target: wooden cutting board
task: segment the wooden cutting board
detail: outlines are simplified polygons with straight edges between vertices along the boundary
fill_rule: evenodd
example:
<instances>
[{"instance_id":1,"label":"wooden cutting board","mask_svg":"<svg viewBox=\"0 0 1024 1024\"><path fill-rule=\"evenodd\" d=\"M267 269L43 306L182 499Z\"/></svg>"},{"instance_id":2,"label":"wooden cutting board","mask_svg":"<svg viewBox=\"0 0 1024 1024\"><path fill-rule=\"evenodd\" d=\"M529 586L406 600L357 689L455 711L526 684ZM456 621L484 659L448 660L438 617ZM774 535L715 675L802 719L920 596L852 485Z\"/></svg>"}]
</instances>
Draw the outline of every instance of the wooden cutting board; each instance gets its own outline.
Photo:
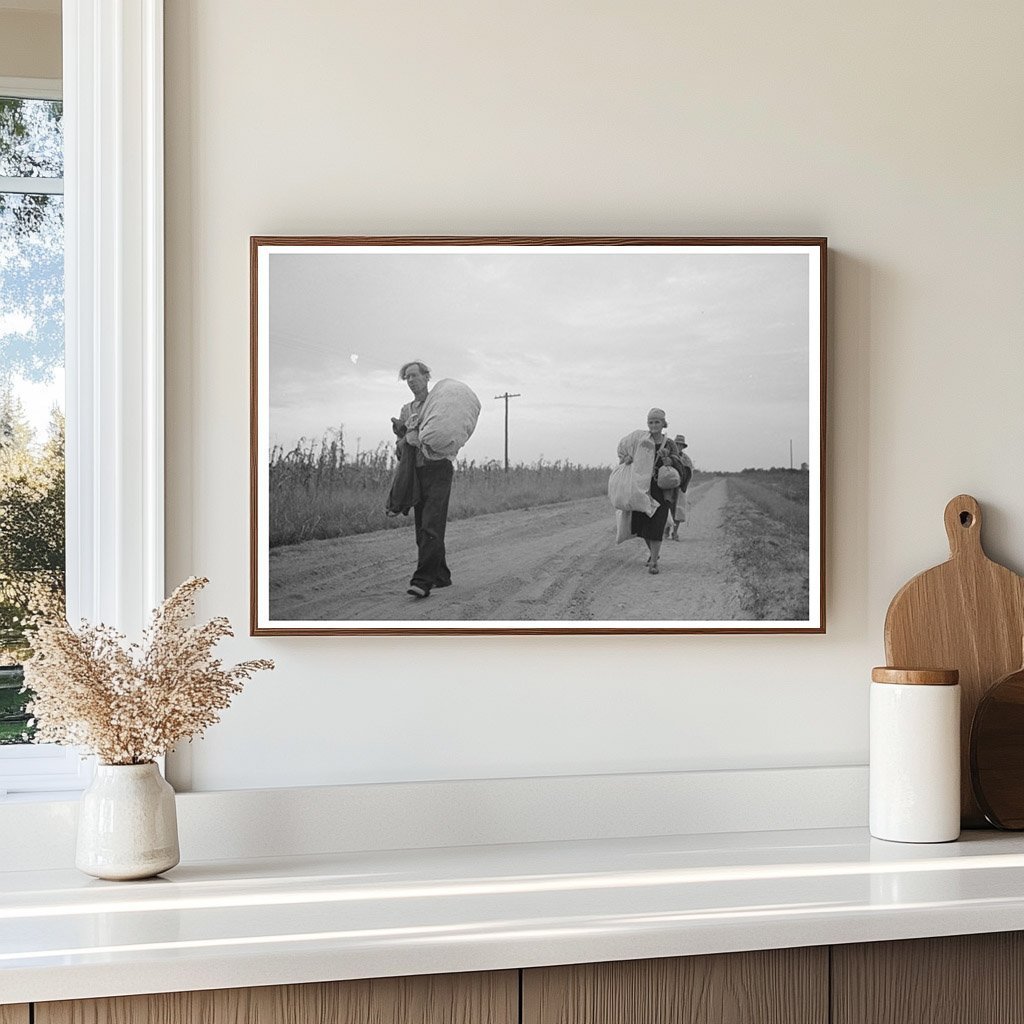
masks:
<instances>
[{"instance_id":1,"label":"wooden cutting board","mask_svg":"<svg viewBox=\"0 0 1024 1024\"><path fill-rule=\"evenodd\" d=\"M971 778L973 793L988 821L997 827L1014 830L1024 829L1024 667L996 682L980 700L972 725L970 753Z\"/></svg>"},{"instance_id":2,"label":"wooden cutting board","mask_svg":"<svg viewBox=\"0 0 1024 1024\"><path fill-rule=\"evenodd\" d=\"M958 668L962 693L961 726L961 824L966 828L986 827L986 820L974 797L970 777L970 729L978 703L993 683L1020 667L1021 644L1024 633L1024 578L986 557L981 541L982 513L978 502L967 494L953 498L945 507L944 518L951 559L912 578L892 599L885 619L885 649L888 666L900 668Z\"/></svg>"}]
</instances>

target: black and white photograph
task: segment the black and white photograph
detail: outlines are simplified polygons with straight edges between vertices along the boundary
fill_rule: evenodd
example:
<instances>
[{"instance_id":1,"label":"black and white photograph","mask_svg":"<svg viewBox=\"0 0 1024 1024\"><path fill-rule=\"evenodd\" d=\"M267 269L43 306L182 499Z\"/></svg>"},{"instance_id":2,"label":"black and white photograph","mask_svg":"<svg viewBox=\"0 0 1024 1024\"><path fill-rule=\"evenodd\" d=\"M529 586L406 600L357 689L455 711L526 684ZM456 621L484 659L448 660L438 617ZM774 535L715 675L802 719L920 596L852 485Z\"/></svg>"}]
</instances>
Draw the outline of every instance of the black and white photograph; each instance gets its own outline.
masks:
<instances>
[{"instance_id":1,"label":"black and white photograph","mask_svg":"<svg viewBox=\"0 0 1024 1024\"><path fill-rule=\"evenodd\" d=\"M376 633L823 632L823 504L825 239L527 238L252 238L251 243L252 323L252 631L254 635Z\"/></svg>"}]
</instances>

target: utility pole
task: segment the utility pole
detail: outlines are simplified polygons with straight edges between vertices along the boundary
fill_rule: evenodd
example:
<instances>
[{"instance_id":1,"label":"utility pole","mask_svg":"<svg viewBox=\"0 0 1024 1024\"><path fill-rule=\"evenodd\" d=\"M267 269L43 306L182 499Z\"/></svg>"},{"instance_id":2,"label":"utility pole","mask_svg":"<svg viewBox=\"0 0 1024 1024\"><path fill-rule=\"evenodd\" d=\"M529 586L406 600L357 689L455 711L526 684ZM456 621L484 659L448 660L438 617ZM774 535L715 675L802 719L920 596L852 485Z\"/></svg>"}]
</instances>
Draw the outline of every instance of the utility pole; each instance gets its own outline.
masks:
<instances>
[{"instance_id":1,"label":"utility pole","mask_svg":"<svg viewBox=\"0 0 1024 1024\"><path fill-rule=\"evenodd\" d=\"M519 393L511 394L507 392L502 395L495 396L495 400L504 400L505 404L505 436L504 467L506 474L509 469L509 452L508 447L509 425L509 399L522 396Z\"/></svg>"},{"instance_id":2,"label":"utility pole","mask_svg":"<svg viewBox=\"0 0 1024 1024\"><path fill-rule=\"evenodd\" d=\"M791 438L789 443L790 451L790 469L793 470L793 442Z\"/></svg>"}]
</instances>

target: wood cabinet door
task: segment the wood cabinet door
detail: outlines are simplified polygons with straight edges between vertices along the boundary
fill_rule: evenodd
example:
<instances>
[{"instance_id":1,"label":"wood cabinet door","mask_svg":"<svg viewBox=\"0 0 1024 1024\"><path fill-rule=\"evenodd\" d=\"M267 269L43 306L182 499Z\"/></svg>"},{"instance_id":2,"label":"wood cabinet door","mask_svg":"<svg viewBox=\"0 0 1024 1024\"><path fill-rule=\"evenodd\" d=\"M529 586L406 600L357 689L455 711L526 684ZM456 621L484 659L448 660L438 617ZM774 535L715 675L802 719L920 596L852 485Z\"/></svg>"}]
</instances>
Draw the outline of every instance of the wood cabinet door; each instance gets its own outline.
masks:
<instances>
[{"instance_id":1,"label":"wood cabinet door","mask_svg":"<svg viewBox=\"0 0 1024 1024\"><path fill-rule=\"evenodd\" d=\"M29 1024L30 1019L29 1008L27 1004L17 1004L0 1006L0 1024Z\"/></svg>"},{"instance_id":2,"label":"wood cabinet door","mask_svg":"<svg viewBox=\"0 0 1024 1024\"><path fill-rule=\"evenodd\" d=\"M1024 1020L1024 933L995 933L991 934L832 946L832 990L833 1024L1005 1024Z\"/></svg>"},{"instance_id":3,"label":"wood cabinet door","mask_svg":"<svg viewBox=\"0 0 1024 1024\"><path fill-rule=\"evenodd\" d=\"M35 1004L35 1024L518 1024L518 971L458 974L161 994Z\"/></svg>"},{"instance_id":4,"label":"wood cabinet door","mask_svg":"<svg viewBox=\"0 0 1024 1024\"><path fill-rule=\"evenodd\" d=\"M523 972L523 1024L828 1024L828 950L821 948L776 950L531 969Z\"/></svg>"}]
</instances>

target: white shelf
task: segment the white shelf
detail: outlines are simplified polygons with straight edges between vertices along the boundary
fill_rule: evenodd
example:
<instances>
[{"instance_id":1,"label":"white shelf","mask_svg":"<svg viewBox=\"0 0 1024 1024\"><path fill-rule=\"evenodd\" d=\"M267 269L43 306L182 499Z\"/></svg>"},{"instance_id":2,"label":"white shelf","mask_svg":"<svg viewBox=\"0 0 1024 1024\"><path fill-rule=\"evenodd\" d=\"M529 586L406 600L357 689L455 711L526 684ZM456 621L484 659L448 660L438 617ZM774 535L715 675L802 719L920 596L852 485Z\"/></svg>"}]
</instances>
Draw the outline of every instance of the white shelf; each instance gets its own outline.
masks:
<instances>
[{"instance_id":1,"label":"white shelf","mask_svg":"<svg viewBox=\"0 0 1024 1024\"><path fill-rule=\"evenodd\" d=\"M0 1003L519 967L1024 929L1024 836L991 832L966 833L959 843L909 847L871 840L863 829L838 828L703 836L584 840L186 863L153 882L99 883L67 869L0 873Z\"/></svg>"}]
</instances>

